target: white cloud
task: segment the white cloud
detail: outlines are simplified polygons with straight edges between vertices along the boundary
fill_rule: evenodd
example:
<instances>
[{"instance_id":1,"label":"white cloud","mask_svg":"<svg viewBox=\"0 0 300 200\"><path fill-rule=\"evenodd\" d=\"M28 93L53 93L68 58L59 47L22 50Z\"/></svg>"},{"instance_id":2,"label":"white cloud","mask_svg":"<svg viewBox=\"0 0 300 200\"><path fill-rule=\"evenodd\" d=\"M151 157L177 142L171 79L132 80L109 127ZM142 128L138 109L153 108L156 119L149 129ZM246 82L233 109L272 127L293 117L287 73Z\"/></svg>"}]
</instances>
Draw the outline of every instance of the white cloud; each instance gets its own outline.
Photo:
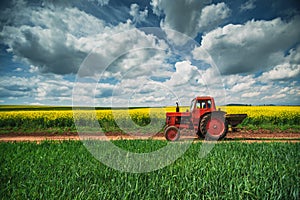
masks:
<instances>
[{"instance_id":1,"label":"white cloud","mask_svg":"<svg viewBox=\"0 0 300 200\"><path fill-rule=\"evenodd\" d=\"M129 13L133 18L133 22L136 23L140 23L146 20L147 15L148 17L148 11L146 7L144 11L140 11L140 8L138 4L131 4L130 8L130 12Z\"/></svg>"},{"instance_id":2,"label":"white cloud","mask_svg":"<svg viewBox=\"0 0 300 200\"><path fill-rule=\"evenodd\" d=\"M23 69L19 67L17 68L13 71L19 72L23 71Z\"/></svg>"},{"instance_id":3,"label":"white cloud","mask_svg":"<svg viewBox=\"0 0 300 200\"><path fill-rule=\"evenodd\" d=\"M57 31L61 31L66 34L69 33L76 37L80 37L90 35L94 35L98 33L103 31L105 25L104 21L74 7L69 9L69 7L57 9L47 9L49 8L39 9L35 10L28 7L24 9L20 15L28 15L24 13L30 14L30 18L27 19L36 26L44 27L49 29L53 29Z\"/></svg>"},{"instance_id":4,"label":"white cloud","mask_svg":"<svg viewBox=\"0 0 300 200\"><path fill-rule=\"evenodd\" d=\"M231 11L228 7L223 1L222 3L214 4L207 6L202 9L198 26L200 26L199 27L198 31L207 32L215 28L220 24L227 18L230 16Z\"/></svg>"},{"instance_id":5,"label":"white cloud","mask_svg":"<svg viewBox=\"0 0 300 200\"><path fill-rule=\"evenodd\" d=\"M38 102L32 102L34 103L29 103L29 105L46 105Z\"/></svg>"},{"instance_id":6,"label":"white cloud","mask_svg":"<svg viewBox=\"0 0 300 200\"><path fill-rule=\"evenodd\" d=\"M175 87L179 85L183 85L187 84L191 81L194 80L195 82L197 78L195 77L199 76L197 67L192 65L190 61L181 61L183 62L179 62L175 63L175 71L171 76L170 80L166 81L166 84L171 86Z\"/></svg>"},{"instance_id":7,"label":"white cloud","mask_svg":"<svg viewBox=\"0 0 300 200\"><path fill-rule=\"evenodd\" d=\"M44 76L36 75L38 76L26 77L19 77L13 76L6 78L1 77L0 82L0 98L3 99L11 99L11 100L20 98L23 99L28 99L33 102L44 104L49 104L49 102L59 104L64 102L68 105L70 105L72 97L72 93L73 83L69 81L63 79L63 77L58 75L52 75Z\"/></svg>"},{"instance_id":8,"label":"white cloud","mask_svg":"<svg viewBox=\"0 0 300 200\"><path fill-rule=\"evenodd\" d=\"M160 0L152 0L150 3L150 4L152 7L153 13L157 15L158 16L160 16L162 14L161 5L159 5L163 2Z\"/></svg>"},{"instance_id":9,"label":"white cloud","mask_svg":"<svg viewBox=\"0 0 300 200\"><path fill-rule=\"evenodd\" d=\"M12 76L8 78L0 77L0 96L1 98L20 97L27 97L36 95L34 93L35 89L37 86L38 80L37 80L33 78L29 78Z\"/></svg>"},{"instance_id":10,"label":"white cloud","mask_svg":"<svg viewBox=\"0 0 300 200\"><path fill-rule=\"evenodd\" d=\"M255 0L249 0L247 1L243 4L240 6L240 10L243 11L251 10L255 8L256 8L255 2L257 1Z\"/></svg>"},{"instance_id":11,"label":"white cloud","mask_svg":"<svg viewBox=\"0 0 300 200\"><path fill-rule=\"evenodd\" d=\"M260 86L260 90L262 94L263 93L270 90L272 87L272 85L262 85L264 86Z\"/></svg>"},{"instance_id":12,"label":"white cloud","mask_svg":"<svg viewBox=\"0 0 300 200\"><path fill-rule=\"evenodd\" d=\"M285 95L287 94L274 94L269 96L265 96L261 99L264 100L272 99L270 100L274 99L273 100L277 99L281 99L287 96Z\"/></svg>"},{"instance_id":13,"label":"white cloud","mask_svg":"<svg viewBox=\"0 0 300 200\"><path fill-rule=\"evenodd\" d=\"M133 79L123 79L119 82L115 84L99 83L95 88L96 84L90 83L77 82L73 95L73 101L74 105L89 105L102 106L123 107L130 106L128 107L137 106L159 106L172 105L176 100L171 88L160 82L151 80L146 76L140 76Z\"/></svg>"},{"instance_id":14,"label":"white cloud","mask_svg":"<svg viewBox=\"0 0 300 200\"><path fill-rule=\"evenodd\" d=\"M192 65L190 61L183 61L175 63L175 71L171 76L169 80L163 83L172 89L171 90L182 100L183 105L189 105L192 99L197 96L204 96L209 95L215 97L216 101L220 104L224 104L225 100L225 92L221 77L216 70L211 67L205 70L198 69L196 66Z\"/></svg>"},{"instance_id":15,"label":"white cloud","mask_svg":"<svg viewBox=\"0 0 300 200\"><path fill-rule=\"evenodd\" d=\"M119 79L126 78L133 78L137 76L147 75L149 76L158 74L154 74L157 70L165 68L164 71L168 70L168 64L165 63L165 59L169 48L167 44L162 40L158 40L156 36L150 34L146 34L138 29L131 29L129 26L126 31L110 35L97 35L100 37L102 36L102 41L97 38L90 37L76 43L76 48L80 49L91 48L85 45L94 45L95 47L92 52L85 60L82 65L78 74L81 76L100 74L105 71L104 76L111 76Z\"/></svg>"},{"instance_id":16,"label":"white cloud","mask_svg":"<svg viewBox=\"0 0 300 200\"><path fill-rule=\"evenodd\" d=\"M103 6L108 5L110 0L87 0L90 2L95 2L99 5Z\"/></svg>"},{"instance_id":17,"label":"white cloud","mask_svg":"<svg viewBox=\"0 0 300 200\"><path fill-rule=\"evenodd\" d=\"M261 78L261 79L266 80L276 80L292 78L298 76L300 73L300 64L294 65L290 65L289 63L285 63L276 66L271 70L267 72L264 72Z\"/></svg>"},{"instance_id":18,"label":"white cloud","mask_svg":"<svg viewBox=\"0 0 300 200\"><path fill-rule=\"evenodd\" d=\"M43 76L38 75L30 78L20 77L11 77L8 79L1 79L0 89L1 99L7 102L15 101L20 98L43 104L48 104L50 103L70 105L74 96L75 105L102 106L152 106L158 106L175 105L175 101L179 100L182 105L189 105L192 98L201 95L210 95L215 97L217 105L222 105L228 103L236 103L265 104L273 103L276 104L284 102L298 102L300 97L300 89L298 89L299 82L294 82L288 85L280 84L276 84L269 82L263 85L252 76L230 75L222 78L227 86L226 99L225 98L225 92L221 85L211 84L213 78L216 78L211 71L211 69L203 70L196 69L189 61L184 61L176 64L176 71L172 72L172 84L167 80L164 82L151 80L146 76L140 76L134 79L123 79L119 82L115 84L109 83L98 83L98 85L88 80L85 82L77 82L77 93L73 95L73 82L66 80L61 76L57 75ZM196 77L205 80L203 83L192 84L191 81ZM250 84L255 80L255 84ZM211 76L207 77L210 73Z\"/></svg>"},{"instance_id":19,"label":"white cloud","mask_svg":"<svg viewBox=\"0 0 300 200\"><path fill-rule=\"evenodd\" d=\"M67 81L57 77L56 79L50 80L42 80L44 81L38 83L37 85L36 92L37 93L35 99L38 101L50 100L55 101L63 101L68 100L66 101L71 101L71 97L73 85L71 82Z\"/></svg>"},{"instance_id":20,"label":"white cloud","mask_svg":"<svg viewBox=\"0 0 300 200\"><path fill-rule=\"evenodd\" d=\"M223 76L223 77L226 87L231 88L231 91L234 92L239 92L248 90L248 89L256 83L256 81L253 76L254 75L249 75L245 76L239 75L236 74L236 75Z\"/></svg>"},{"instance_id":21,"label":"white cloud","mask_svg":"<svg viewBox=\"0 0 300 200\"><path fill-rule=\"evenodd\" d=\"M201 60L206 60L206 58L202 56L203 49L208 52L220 70L222 74L231 74L253 72L261 70L265 70L280 63L284 60L284 51L288 50L293 45L299 41L300 29L300 17L296 17L288 22L284 21L279 18L269 21L249 21L243 25L236 25L230 24L212 31L203 36L201 46L192 51L195 58Z\"/></svg>"},{"instance_id":22,"label":"white cloud","mask_svg":"<svg viewBox=\"0 0 300 200\"><path fill-rule=\"evenodd\" d=\"M31 73L35 73L39 71L37 70L39 70L37 66L30 65L29 72Z\"/></svg>"},{"instance_id":23,"label":"white cloud","mask_svg":"<svg viewBox=\"0 0 300 200\"><path fill-rule=\"evenodd\" d=\"M259 104L298 104L300 97L300 89L298 89L299 83L298 81L288 82L290 81L280 81L276 82L272 81L262 81L260 77L256 77L255 75L240 75L236 74L234 75L230 75L222 76L224 82L226 86L226 103L236 103Z\"/></svg>"},{"instance_id":24,"label":"white cloud","mask_svg":"<svg viewBox=\"0 0 300 200\"><path fill-rule=\"evenodd\" d=\"M249 82L244 82L240 83L240 82L235 85L231 88L232 91L237 92L245 91L249 90L249 88L256 82L253 80Z\"/></svg>"},{"instance_id":25,"label":"white cloud","mask_svg":"<svg viewBox=\"0 0 300 200\"><path fill-rule=\"evenodd\" d=\"M277 65L272 69L270 71L264 72L260 78L262 81L273 80L278 80L294 78L300 75L300 45L298 45L298 47L294 49L291 49L289 53L284 59L283 63Z\"/></svg>"},{"instance_id":26,"label":"white cloud","mask_svg":"<svg viewBox=\"0 0 300 200\"><path fill-rule=\"evenodd\" d=\"M250 98L255 97L261 94L260 92L251 92L247 93L244 93L240 96L246 98Z\"/></svg>"}]
</instances>

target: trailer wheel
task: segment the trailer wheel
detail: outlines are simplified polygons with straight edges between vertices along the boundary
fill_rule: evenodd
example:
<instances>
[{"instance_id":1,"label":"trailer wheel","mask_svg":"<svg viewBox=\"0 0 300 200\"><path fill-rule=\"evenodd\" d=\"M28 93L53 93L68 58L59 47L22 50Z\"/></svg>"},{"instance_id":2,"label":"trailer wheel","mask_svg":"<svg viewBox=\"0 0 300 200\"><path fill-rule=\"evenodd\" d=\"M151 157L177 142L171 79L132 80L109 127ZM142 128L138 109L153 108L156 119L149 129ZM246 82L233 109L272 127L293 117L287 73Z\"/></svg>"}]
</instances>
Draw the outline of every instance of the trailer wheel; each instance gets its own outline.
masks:
<instances>
[{"instance_id":1,"label":"trailer wheel","mask_svg":"<svg viewBox=\"0 0 300 200\"><path fill-rule=\"evenodd\" d=\"M180 132L178 128L174 126L169 126L169 127L165 129L165 138L169 141L174 141L178 140L180 136Z\"/></svg>"},{"instance_id":2,"label":"trailer wheel","mask_svg":"<svg viewBox=\"0 0 300 200\"><path fill-rule=\"evenodd\" d=\"M216 113L211 113L213 114L208 114L202 118L202 119L200 122L200 130L203 135L208 139L211 140L215 140L222 139L226 136L228 129L228 124L223 115Z\"/></svg>"}]
</instances>

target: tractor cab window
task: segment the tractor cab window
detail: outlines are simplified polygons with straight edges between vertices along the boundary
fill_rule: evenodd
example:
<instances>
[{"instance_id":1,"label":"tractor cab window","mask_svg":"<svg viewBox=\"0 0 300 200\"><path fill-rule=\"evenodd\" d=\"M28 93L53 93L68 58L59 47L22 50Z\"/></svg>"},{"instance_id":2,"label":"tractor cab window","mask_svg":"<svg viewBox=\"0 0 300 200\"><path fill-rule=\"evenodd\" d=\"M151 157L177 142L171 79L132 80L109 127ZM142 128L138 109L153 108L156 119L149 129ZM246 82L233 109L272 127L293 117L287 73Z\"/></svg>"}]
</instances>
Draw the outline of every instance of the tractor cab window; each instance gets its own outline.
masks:
<instances>
[{"instance_id":1,"label":"tractor cab window","mask_svg":"<svg viewBox=\"0 0 300 200\"><path fill-rule=\"evenodd\" d=\"M207 100L206 105L207 103L206 107L208 108L211 108L211 100Z\"/></svg>"},{"instance_id":2,"label":"tractor cab window","mask_svg":"<svg viewBox=\"0 0 300 200\"><path fill-rule=\"evenodd\" d=\"M207 101L199 100L196 102L196 108L201 109L211 108L211 100L205 100Z\"/></svg>"},{"instance_id":3,"label":"tractor cab window","mask_svg":"<svg viewBox=\"0 0 300 200\"><path fill-rule=\"evenodd\" d=\"M205 101L201 101L201 108L206 108L206 102Z\"/></svg>"},{"instance_id":4,"label":"tractor cab window","mask_svg":"<svg viewBox=\"0 0 300 200\"><path fill-rule=\"evenodd\" d=\"M201 109L206 107L206 105L205 101L198 100L196 103L196 107L197 109Z\"/></svg>"}]
</instances>

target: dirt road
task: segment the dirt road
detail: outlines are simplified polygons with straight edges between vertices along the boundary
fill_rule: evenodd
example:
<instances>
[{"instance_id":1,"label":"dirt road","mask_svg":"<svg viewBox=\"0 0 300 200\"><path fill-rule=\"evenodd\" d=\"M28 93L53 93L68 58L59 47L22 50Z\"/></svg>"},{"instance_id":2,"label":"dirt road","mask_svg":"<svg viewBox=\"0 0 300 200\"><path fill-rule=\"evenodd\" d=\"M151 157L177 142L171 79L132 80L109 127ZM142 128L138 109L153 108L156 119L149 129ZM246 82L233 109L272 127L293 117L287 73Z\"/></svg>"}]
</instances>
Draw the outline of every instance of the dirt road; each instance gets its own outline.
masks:
<instances>
[{"instance_id":1,"label":"dirt road","mask_svg":"<svg viewBox=\"0 0 300 200\"><path fill-rule=\"evenodd\" d=\"M44 140L53 140L57 141L66 140L82 140L86 139L106 140L118 140L125 139L129 140L138 139L144 139L165 140L163 133L159 133L155 135L135 134L109 133L104 136L100 134L82 134L66 132L67 133L9 133L0 135L0 142L18 142L25 141L40 142ZM274 141L279 142L300 142L300 132L280 131L275 132L267 130L250 130L246 131L242 130L237 132L229 132L226 137L223 141L232 141L255 142L270 142ZM191 140L200 141L195 134L188 133L188 134L185 133L181 135L181 140Z\"/></svg>"}]
</instances>

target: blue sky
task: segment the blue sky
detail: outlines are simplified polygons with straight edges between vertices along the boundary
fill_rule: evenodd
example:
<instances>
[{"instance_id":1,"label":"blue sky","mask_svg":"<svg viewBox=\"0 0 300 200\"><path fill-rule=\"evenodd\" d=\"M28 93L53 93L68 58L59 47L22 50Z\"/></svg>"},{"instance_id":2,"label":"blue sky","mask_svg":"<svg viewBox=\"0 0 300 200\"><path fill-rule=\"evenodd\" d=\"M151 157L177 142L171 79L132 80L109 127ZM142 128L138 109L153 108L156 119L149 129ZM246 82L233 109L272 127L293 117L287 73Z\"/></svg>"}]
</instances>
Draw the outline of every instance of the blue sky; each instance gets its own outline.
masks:
<instances>
[{"instance_id":1,"label":"blue sky","mask_svg":"<svg viewBox=\"0 0 300 200\"><path fill-rule=\"evenodd\" d=\"M218 104L236 103L257 104L278 104L299 105L300 99L299 79L300 75L300 3L296 0L260 1L256 0L234 1L159 0L143 1L97 0L52 1L36 0L32 1L20 0L3 0L0 5L0 104L86 105L103 106L158 106L173 105L176 100L182 105L188 105L193 96L210 95L215 97Z\"/></svg>"}]
</instances>

